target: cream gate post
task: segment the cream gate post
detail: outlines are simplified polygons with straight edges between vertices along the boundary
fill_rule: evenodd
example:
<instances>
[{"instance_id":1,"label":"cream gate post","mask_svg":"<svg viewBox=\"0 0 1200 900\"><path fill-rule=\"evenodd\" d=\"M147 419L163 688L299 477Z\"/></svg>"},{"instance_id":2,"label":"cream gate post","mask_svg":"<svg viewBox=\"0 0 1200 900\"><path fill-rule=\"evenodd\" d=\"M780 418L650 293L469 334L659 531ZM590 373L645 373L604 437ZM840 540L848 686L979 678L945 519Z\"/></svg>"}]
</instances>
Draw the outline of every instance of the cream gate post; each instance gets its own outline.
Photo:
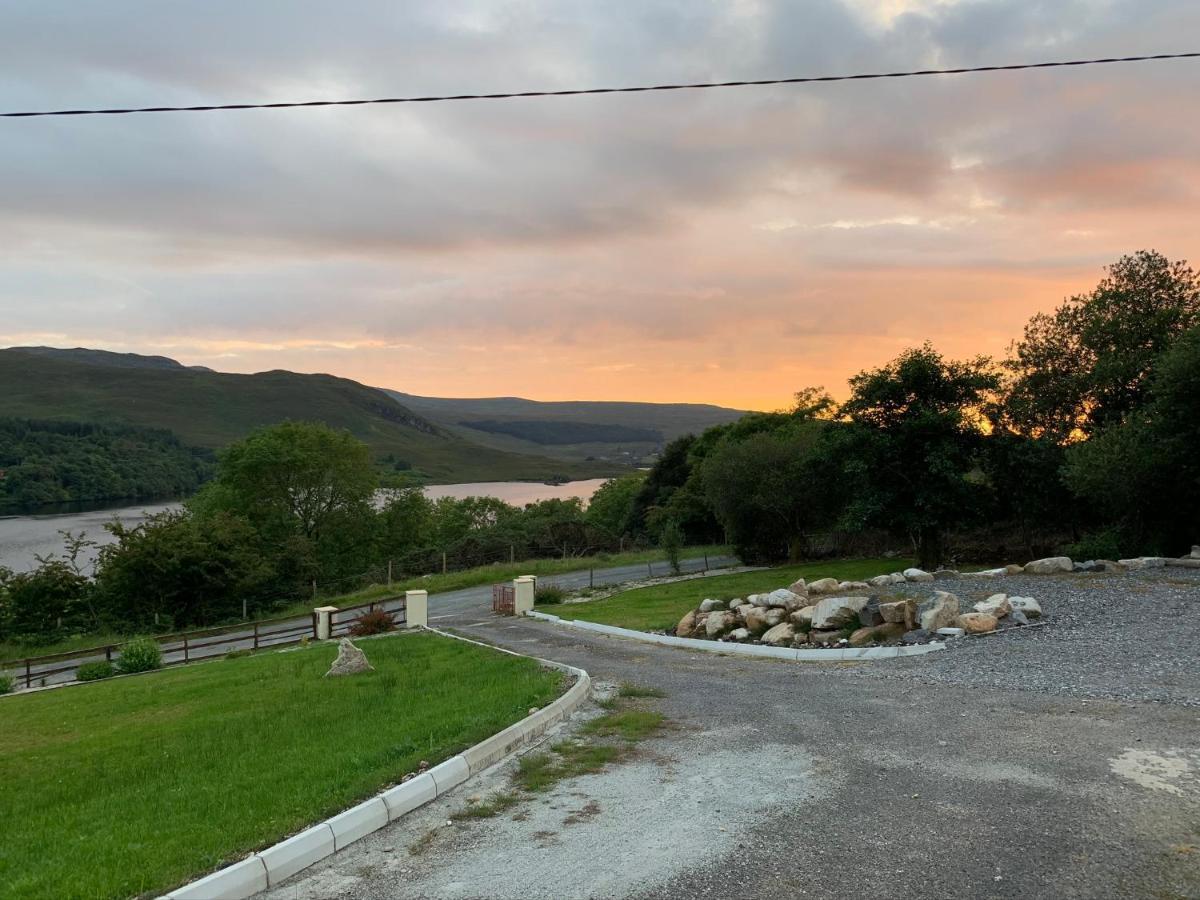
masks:
<instances>
[{"instance_id":1,"label":"cream gate post","mask_svg":"<svg viewBox=\"0 0 1200 900\"><path fill-rule=\"evenodd\" d=\"M534 609L534 599L536 583L536 577L531 575L518 576L514 581L514 605L513 614L517 616L525 615Z\"/></svg>"},{"instance_id":2,"label":"cream gate post","mask_svg":"<svg viewBox=\"0 0 1200 900\"><path fill-rule=\"evenodd\" d=\"M407 590L405 593L406 603L405 618L406 628L428 627L428 592L424 590Z\"/></svg>"},{"instance_id":3,"label":"cream gate post","mask_svg":"<svg viewBox=\"0 0 1200 900\"><path fill-rule=\"evenodd\" d=\"M338 611L338 607L334 606L322 606L314 609L317 619L317 640L328 640L331 635L331 614Z\"/></svg>"}]
</instances>

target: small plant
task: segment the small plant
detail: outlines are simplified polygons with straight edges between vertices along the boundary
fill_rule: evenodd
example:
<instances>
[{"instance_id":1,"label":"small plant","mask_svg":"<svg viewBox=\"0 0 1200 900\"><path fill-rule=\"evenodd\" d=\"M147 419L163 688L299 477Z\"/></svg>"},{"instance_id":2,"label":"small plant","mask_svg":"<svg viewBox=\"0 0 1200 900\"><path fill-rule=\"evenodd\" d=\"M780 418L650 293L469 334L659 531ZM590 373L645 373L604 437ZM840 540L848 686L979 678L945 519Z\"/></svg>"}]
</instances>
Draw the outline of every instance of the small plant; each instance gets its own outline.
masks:
<instances>
[{"instance_id":1,"label":"small plant","mask_svg":"<svg viewBox=\"0 0 1200 900\"><path fill-rule=\"evenodd\" d=\"M480 802L471 803L465 808L454 813L449 817L455 821L488 818L493 817L517 804L520 799L516 793L510 792L502 792L494 794L491 798Z\"/></svg>"},{"instance_id":2,"label":"small plant","mask_svg":"<svg viewBox=\"0 0 1200 900\"><path fill-rule=\"evenodd\" d=\"M393 615L385 610L381 609L374 609L360 615L352 624L350 628L350 634L354 636L359 637L386 633L395 630L396 626Z\"/></svg>"},{"instance_id":3,"label":"small plant","mask_svg":"<svg viewBox=\"0 0 1200 900\"><path fill-rule=\"evenodd\" d=\"M111 662L105 660L83 663L76 671L76 679L81 682L99 680L111 677L117 673Z\"/></svg>"},{"instance_id":4,"label":"small plant","mask_svg":"<svg viewBox=\"0 0 1200 900\"><path fill-rule=\"evenodd\" d=\"M627 741L634 742L642 740L657 732L664 725L665 717L662 713L639 710L628 710L620 712L610 712L588 722L580 729L581 733L608 736L619 736Z\"/></svg>"},{"instance_id":5,"label":"small plant","mask_svg":"<svg viewBox=\"0 0 1200 900\"><path fill-rule=\"evenodd\" d=\"M123 647L116 666L117 670L123 674L128 674L153 670L162 667L162 659L161 650L157 642L150 638L145 637L132 640Z\"/></svg>"},{"instance_id":6,"label":"small plant","mask_svg":"<svg viewBox=\"0 0 1200 900\"><path fill-rule=\"evenodd\" d=\"M14 679L10 676L0 674L0 695L11 693L14 689Z\"/></svg>"},{"instance_id":7,"label":"small plant","mask_svg":"<svg viewBox=\"0 0 1200 900\"><path fill-rule=\"evenodd\" d=\"M1080 541L1067 545L1064 549L1064 554L1076 561L1105 559L1115 560L1120 558L1122 554L1119 545L1118 535L1111 529L1085 535Z\"/></svg>"},{"instance_id":8,"label":"small plant","mask_svg":"<svg viewBox=\"0 0 1200 900\"><path fill-rule=\"evenodd\" d=\"M681 555L684 542L684 537L681 527L672 519L665 524L660 535L659 543L660 547L666 555L673 574L680 575L682 571L681 566Z\"/></svg>"},{"instance_id":9,"label":"small plant","mask_svg":"<svg viewBox=\"0 0 1200 900\"><path fill-rule=\"evenodd\" d=\"M624 698L661 698L666 696L665 692L656 688L626 682L621 684L617 695Z\"/></svg>"},{"instance_id":10,"label":"small plant","mask_svg":"<svg viewBox=\"0 0 1200 900\"><path fill-rule=\"evenodd\" d=\"M535 605L556 605L560 604L565 600L566 592L560 587L552 585L545 585L536 588L534 598Z\"/></svg>"},{"instance_id":11,"label":"small plant","mask_svg":"<svg viewBox=\"0 0 1200 900\"><path fill-rule=\"evenodd\" d=\"M247 657L251 655L251 650L243 648L230 651L224 654L224 659L229 660Z\"/></svg>"}]
</instances>

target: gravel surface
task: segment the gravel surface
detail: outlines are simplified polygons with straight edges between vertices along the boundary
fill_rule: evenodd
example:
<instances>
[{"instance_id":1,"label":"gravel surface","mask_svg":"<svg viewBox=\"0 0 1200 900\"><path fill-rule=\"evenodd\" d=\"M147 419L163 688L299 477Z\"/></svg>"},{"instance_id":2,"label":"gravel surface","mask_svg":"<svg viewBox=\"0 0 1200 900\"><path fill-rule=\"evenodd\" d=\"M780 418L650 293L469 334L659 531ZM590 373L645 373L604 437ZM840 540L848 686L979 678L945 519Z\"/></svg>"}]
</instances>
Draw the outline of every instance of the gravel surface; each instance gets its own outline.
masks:
<instances>
[{"instance_id":1,"label":"gravel surface","mask_svg":"<svg viewBox=\"0 0 1200 900\"><path fill-rule=\"evenodd\" d=\"M955 643L952 650L917 658L866 663L799 663L718 656L574 632L536 621L467 616L454 623L462 632L518 650L584 667L598 681L658 686L667 696L647 702L666 713L673 727L641 745L635 759L594 776L575 779L484 822L444 824L449 812L507 783L502 766L271 891L274 898L524 898L528 897L755 898L1200 898L1200 717L1196 710L1195 618L1200 582L1195 573L1170 570L1121 576L1018 577L952 585L964 601L1000 591L1037 597L1052 625ZM406 848L435 824L438 837L414 857Z\"/></svg>"},{"instance_id":2,"label":"gravel surface","mask_svg":"<svg viewBox=\"0 0 1200 900\"><path fill-rule=\"evenodd\" d=\"M959 597L963 611L994 593L1034 597L1042 607L1045 625L947 641L947 652L897 661L886 668L855 672L866 677L890 677L921 682L986 686L1105 699L1161 701L1200 708L1200 570L1168 568L1119 573L948 579L932 583L899 585L879 594L896 593L925 597L937 590L947 590Z\"/></svg>"}]
</instances>

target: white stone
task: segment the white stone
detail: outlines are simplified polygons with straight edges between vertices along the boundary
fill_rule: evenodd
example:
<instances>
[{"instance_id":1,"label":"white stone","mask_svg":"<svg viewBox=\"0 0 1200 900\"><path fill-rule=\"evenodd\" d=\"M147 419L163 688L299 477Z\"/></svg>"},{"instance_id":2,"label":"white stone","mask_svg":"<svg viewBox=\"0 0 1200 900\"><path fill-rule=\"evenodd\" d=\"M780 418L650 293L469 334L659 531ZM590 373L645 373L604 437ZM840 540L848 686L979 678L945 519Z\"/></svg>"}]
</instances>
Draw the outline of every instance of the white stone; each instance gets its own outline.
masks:
<instances>
[{"instance_id":1,"label":"white stone","mask_svg":"<svg viewBox=\"0 0 1200 900\"><path fill-rule=\"evenodd\" d=\"M806 595L808 591L805 579L801 578L791 584L788 589L794 593L800 595Z\"/></svg>"},{"instance_id":2,"label":"white stone","mask_svg":"<svg viewBox=\"0 0 1200 900\"><path fill-rule=\"evenodd\" d=\"M775 646L790 644L795 636L794 626L788 622L783 622L771 628L763 635L761 639L764 644Z\"/></svg>"},{"instance_id":3,"label":"white stone","mask_svg":"<svg viewBox=\"0 0 1200 900\"><path fill-rule=\"evenodd\" d=\"M1042 617L1042 610L1038 601L1031 597L1009 596L1008 601L1012 608L1020 611L1026 615L1030 619Z\"/></svg>"},{"instance_id":4,"label":"white stone","mask_svg":"<svg viewBox=\"0 0 1200 900\"><path fill-rule=\"evenodd\" d=\"M705 621L705 632L708 638L714 639L733 629L736 624L736 618L732 613L718 610L710 613Z\"/></svg>"},{"instance_id":5,"label":"white stone","mask_svg":"<svg viewBox=\"0 0 1200 900\"><path fill-rule=\"evenodd\" d=\"M903 571L904 578L910 582L932 582L934 578L932 574L921 569L913 567Z\"/></svg>"},{"instance_id":6,"label":"white stone","mask_svg":"<svg viewBox=\"0 0 1200 900\"><path fill-rule=\"evenodd\" d=\"M870 586L878 587L889 586L892 582L892 576L885 574L883 575L876 576L869 581Z\"/></svg>"},{"instance_id":7,"label":"white stone","mask_svg":"<svg viewBox=\"0 0 1200 900\"><path fill-rule=\"evenodd\" d=\"M347 638L343 637L339 642L338 654L333 664L325 677L337 677L373 671L373 667L369 663L364 653Z\"/></svg>"},{"instance_id":8,"label":"white stone","mask_svg":"<svg viewBox=\"0 0 1200 900\"><path fill-rule=\"evenodd\" d=\"M868 597L828 597L816 604L812 619L812 629L821 630L842 627L857 623L857 614L868 604Z\"/></svg>"},{"instance_id":9,"label":"white stone","mask_svg":"<svg viewBox=\"0 0 1200 900\"><path fill-rule=\"evenodd\" d=\"M788 589L778 589L767 595L768 605L772 607L781 607L789 609L796 609L808 604L806 599Z\"/></svg>"},{"instance_id":10,"label":"white stone","mask_svg":"<svg viewBox=\"0 0 1200 900\"><path fill-rule=\"evenodd\" d=\"M729 602L729 609L733 610L745 604L746 601L741 598L735 598Z\"/></svg>"},{"instance_id":11,"label":"white stone","mask_svg":"<svg viewBox=\"0 0 1200 900\"><path fill-rule=\"evenodd\" d=\"M965 630L957 627L945 627L937 629L936 634L949 637L960 637L965 635Z\"/></svg>"},{"instance_id":12,"label":"white stone","mask_svg":"<svg viewBox=\"0 0 1200 900\"><path fill-rule=\"evenodd\" d=\"M1136 558L1118 560L1119 564L1131 569L1161 568L1166 565L1167 560L1162 557L1140 557Z\"/></svg>"},{"instance_id":13,"label":"white stone","mask_svg":"<svg viewBox=\"0 0 1200 900\"><path fill-rule=\"evenodd\" d=\"M738 628L729 633L729 639L735 641L747 641L750 637L750 631L743 627L742 628Z\"/></svg>"},{"instance_id":14,"label":"white stone","mask_svg":"<svg viewBox=\"0 0 1200 900\"><path fill-rule=\"evenodd\" d=\"M921 603L918 608L918 622L920 627L930 632L935 632L942 627L950 627L957 618L960 612L959 600L955 595L944 591L935 591L934 596Z\"/></svg>"},{"instance_id":15,"label":"white stone","mask_svg":"<svg viewBox=\"0 0 1200 900\"><path fill-rule=\"evenodd\" d=\"M808 589L810 593L828 593L838 589L839 580L832 578L822 578L808 584Z\"/></svg>"},{"instance_id":16,"label":"white stone","mask_svg":"<svg viewBox=\"0 0 1200 900\"><path fill-rule=\"evenodd\" d=\"M993 568L995 569L982 570L974 572L964 573L965 577L998 577L1007 575L1008 573L1005 568Z\"/></svg>"},{"instance_id":17,"label":"white stone","mask_svg":"<svg viewBox=\"0 0 1200 900\"><path fill-rule=\"evenodd\" d=\"M707 613L712 611L715 609L723 609L724 605L719 601L711 599L706 599L701 602L699 608L700 612Z\"/></svg>"},{"instance_id":18,"label":"white stone","mask_svg":"<svg viewBox=\"0 0 1200 900\"><path fill-rule=\"evenodd\" d=\"M973 608L975 612L991 615L997 618L1002 618L1010 613L1012 607L1005 594L995 594L982 601L975 603Z\"/></svg>"},{"instance_id":19,"label":"white stone","mask_svg":"<svg viewBox=\"0 0 1200 900\"><path fill-rule=\"evenodd\" d=\"M1073 571L1073 562L1069 557L1061 556L1059 557L1052 557L1031 561L1024 566L1024 572L1028 574L1043 575L1054 574Z\"/></svg>"}]
</instances>

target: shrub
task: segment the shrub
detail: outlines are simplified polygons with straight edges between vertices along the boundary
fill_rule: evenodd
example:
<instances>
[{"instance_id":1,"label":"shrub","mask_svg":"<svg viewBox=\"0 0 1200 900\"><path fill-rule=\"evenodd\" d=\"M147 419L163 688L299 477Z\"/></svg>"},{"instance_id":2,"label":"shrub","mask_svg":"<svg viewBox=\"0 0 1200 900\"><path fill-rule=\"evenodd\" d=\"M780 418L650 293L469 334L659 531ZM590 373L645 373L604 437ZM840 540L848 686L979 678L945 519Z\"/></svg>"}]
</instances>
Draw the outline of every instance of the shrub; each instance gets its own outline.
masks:
<instances>
[{"instance_id":1,"label":"shrub","mask_svg":"<svg viewBox=\"0 0 1200 900\"><path fill-rule=\"evenodd\" d=\"M162 667L161 650L157 642L150 638L137 638L124 645L117 663L117 670L123 674L127 674L152 670Z\"/></svg>"},{"instance_id":2,"label":"shrub","mask_svg":"<svg viewBox=\"0 0 1200 900\"><path fill-rule=\"evenodd\" d=\"M554 605L561 604L564 600L566 596L566 592L560 587L552 585L540 586L535 589L534 599L535 605Z\"/></svg>"},{"instance_id":3,"label":"shrub","mask_svg":"<svg viewBox=\"0 0 1200 900\"><path fill-rule=\"evenodd\" d=\"M1113 560L1121 558L1118 535L1111 529L1098 532L1087 534L1079 541L1064 547L1064 553L1073 560L1079 561L1104 559Z\"/></svg>"},{"instance_id":4,"label":"shrub","mask_svg":"<svg viewBox=\"0 0 1200 900\"><path fill-rule=\"evenodd\" d=\"M12 692L14 688L14 679L10 676L4 675L0 675L0 695L6 694Z\"/></svg>"},{"instance_id":5,"label":"shrub","mask_svg":"<svg viewBox=\"0 0 1200 900\"><path fill-rule=\"evenodd\" d=\"M84 663L76 670L76 679L80 682L98 680L108 678L116 674L116 671L111 663L105 660Z\"/></svg>"},{"instance_id":6,"label":"shrub","mask_svg":"<svg viewBox=\"0 0 1200 900\"><path fill-rule=\"evenodd\" d=\"M367 612L358 617L352 624L350 628L350 634L359 637L385 633L395 630L395 621L392 614L382 609L375 609Z\"/></svg>"}]
</instances>

